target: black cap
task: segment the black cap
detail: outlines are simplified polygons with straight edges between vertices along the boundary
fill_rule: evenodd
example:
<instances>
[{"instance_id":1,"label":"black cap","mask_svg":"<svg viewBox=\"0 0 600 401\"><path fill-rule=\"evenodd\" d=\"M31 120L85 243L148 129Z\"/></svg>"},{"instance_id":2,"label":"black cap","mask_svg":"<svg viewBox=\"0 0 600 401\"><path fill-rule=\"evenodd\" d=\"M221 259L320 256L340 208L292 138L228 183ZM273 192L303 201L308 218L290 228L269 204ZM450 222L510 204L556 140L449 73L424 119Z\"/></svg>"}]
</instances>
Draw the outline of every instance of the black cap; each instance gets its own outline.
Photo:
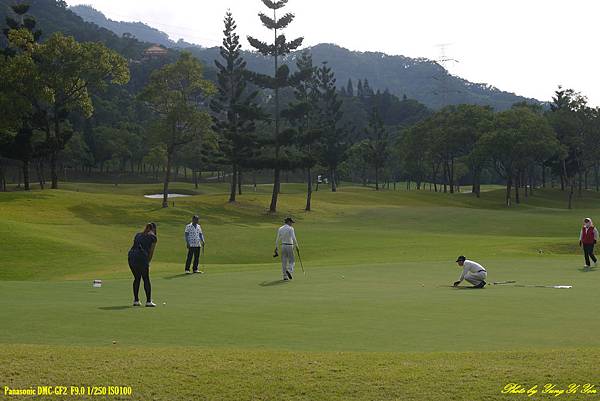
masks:
<instances>
[{"instance_id":1,"label":"black cap","mask_svg":"<svg viewBox=\"0 0 600 401\"><path fill-rule=\"evenodd\" d=\"M464 262L466 259L466 257L461 255L461 256L458 257L456 261L457 262Z\"/></svg>"},{"instance_id":2,"label":"black cap","mask_svg":"<svg viewBox=\"0 0 600 401\"><path fill-rule=\"evenodd\" d=\"M290 217L286 217L284 221L286 223L295 223L295 221Z\"/></svg>"},{"instance_id":3,"label":"black cap","mask_svg":"<svg viewBox=\"0 0 600 401\"><path fill-rule=\"evenodd\" d=\"M199 216L198 215L194 215L192 218L192 220L199 220Z\"/></svg>"}]
</instances>

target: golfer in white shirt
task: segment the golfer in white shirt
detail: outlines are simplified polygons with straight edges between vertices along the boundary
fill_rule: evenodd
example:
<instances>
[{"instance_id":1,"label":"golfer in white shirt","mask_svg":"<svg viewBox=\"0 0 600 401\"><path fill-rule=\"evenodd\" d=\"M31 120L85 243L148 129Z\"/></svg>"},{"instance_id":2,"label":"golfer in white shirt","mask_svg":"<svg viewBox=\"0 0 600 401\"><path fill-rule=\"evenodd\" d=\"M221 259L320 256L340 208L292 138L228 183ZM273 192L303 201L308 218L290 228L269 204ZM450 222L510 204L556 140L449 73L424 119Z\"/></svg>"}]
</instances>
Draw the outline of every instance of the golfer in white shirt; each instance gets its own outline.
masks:
<instances>
[{"instance_id":1,"label":"golfer in white shirt","mask_svg":"<svg viewBox=\"0 0 600 401\"><path fill-rule=\"evenodd\" d=\"M289 217L285 219L285 224L278 229L275 246L274 257L278 256L279 243L281 242L281 256L283 280L287 281L293 279L292 274L294 271L295 260L294 255L294 248L298 248L298 243L296 238L294 228L291 226L296 222L291 218Z\"/></svg>"},{"instance_id":2,"label":"golfer in white shirt","mask_svg":"<svg viewBox=\"0 0 600 401\"><path fill-rule=\"evenodd\" d=\"M458 281L457 281L452 284L456 287L464 280L468 281L470 283L476 288L482 288L486 285L487 273L486 269L480 264L471 260L467 260L465 256L459 256L456 261L460 267L464 268Z\"/></svg>"},{"instance_id":3,"label":"golfer in white shirt","mask_svg":"<svg viewBox=\"0 0 600 401\"><path fill-rule=\"evenodd\" d=\"M190 274L190 267L193 257L193 273L200 273L199 267L199 259L201 250L205 243L204 235L201 227L199 223L199 217L196 215L192 217L192 222L186 226L184 233L186 244L188 251L185 267L185 273Z\"/></svg>"}]
</instances>

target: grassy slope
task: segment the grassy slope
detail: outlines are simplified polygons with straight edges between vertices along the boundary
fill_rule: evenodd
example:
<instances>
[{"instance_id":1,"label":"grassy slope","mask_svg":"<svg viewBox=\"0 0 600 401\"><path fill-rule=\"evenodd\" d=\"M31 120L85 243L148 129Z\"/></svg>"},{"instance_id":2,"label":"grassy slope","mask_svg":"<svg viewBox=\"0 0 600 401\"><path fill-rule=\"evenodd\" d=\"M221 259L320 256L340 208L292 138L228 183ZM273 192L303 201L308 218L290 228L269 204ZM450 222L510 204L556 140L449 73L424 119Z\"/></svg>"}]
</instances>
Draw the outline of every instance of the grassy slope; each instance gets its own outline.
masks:
<instances>
[{"instance_id":1,"label":"grassy slope","mask_svg":"<svg viewBox=\"0 0 600 401\"><path fill-rule=\"evenodd\" d=\"M466 194L454 195L408 192L387 192L379 194L360 188L349 188L339 195L323 191L316 194L314 213L306 214L302 211L303 197L300 186L285 186L279 216L267 216L268 187L259 187L260 191L243 196L243 203L227 206L217 184L203 188L205 195L175 200L175 208L161 210L159 201L145 199L140 195L158 191L157 186L100 186L80 185L79 192L67 191L2 194L0 198L0 239L7 245L0 276L4 280L90 279L99 274L104 278L127 277L129 273L124 263L132 235L148 220L158 221L160 240L154 267L156 272L179 270L183 251L182 231L191 214L199 213L208 238L209 262L216 267L245 269L270 265L274 232L284 214L292 214L299 219L298 229L307 262L324 266L360 263L389 263L409 261L448 261L458 253L464 253L474 258L535 256L537 248L556 253L573 253L576 249L578 221L582 215L592 214L599 197L587 196L574 212L555 208L563 203L556 193L549 192L531 199L530 205L506 211L502 206L502 192L485 193L483 199L477 200ZM178 189L192 191L192 186L179 185Z\"/></svg>"},{"instance_id":2,"label":"grassy slope","mask_svg":"<svg viewBox=\"0 0 600 401\"><path fill-rule=\"evenodd\" d=\"M0 194L0 237L3 259L0 288L1 319L0 340L9 350L0 358L0 378L7 377L10 384L28 386L42 381L109 382L135 385L140 399L190 399L188 392L207 392L205 399L423 399L476 399L503 399L498 389L507 381L593 381L586 373L600 358L600 340L594 335L600 328L596 303L595 271L581 272L573 244L580 216L594 215L600 198L591 194L577 204L579 211L564 211L561 195L552 191L537 194L528 204L508 211L501 207L503 193L491 191L477 201L470 196L407 192L374 193L362 188L345 188L342 193L318 192L313 213L302 213L302 186L285 186L280 215L291 213L298 217L297 229L309 275L286 285L277 284L278 268L270 256L274 232L282 216L268 216L265 211L269 187L260 187L236 205L225 205L222 185L202 186L202 196L175 200L177 207L162 211L158 201L145 200L140 195L159 191L155 186L104 186L79 184L62 191ZM133 232L147 220L158 221L160 240L152 272L157 310L135 310L129 307L129 274L124 258ZM492 286L484 291L461 291L442 287L459 274L452 261L458 252L486 262L492 280L516 279L523 283L573 284L573 291ZM181 277L181 230L192 212L200 212L209 241L207 276ZM163 377L142 382L132 371L121 377L119 368L130 355L134 367L153 379L156 374L138 344L151 345L157 366L182 366ZM102 290L91 289L90 278L101 278L106 281ZM476 383L463 389L452 384L474 376ZM96 357L102 360L102 367L93 373L86 370ZM186 370L196 372L197 387L191 386L194 376L184 378ZM179 183L175 190L193 192L192 187ZM297 364L300 373L279 372ZM583 345L592 349L570 351Z\"/></svg>"}]
</instances>

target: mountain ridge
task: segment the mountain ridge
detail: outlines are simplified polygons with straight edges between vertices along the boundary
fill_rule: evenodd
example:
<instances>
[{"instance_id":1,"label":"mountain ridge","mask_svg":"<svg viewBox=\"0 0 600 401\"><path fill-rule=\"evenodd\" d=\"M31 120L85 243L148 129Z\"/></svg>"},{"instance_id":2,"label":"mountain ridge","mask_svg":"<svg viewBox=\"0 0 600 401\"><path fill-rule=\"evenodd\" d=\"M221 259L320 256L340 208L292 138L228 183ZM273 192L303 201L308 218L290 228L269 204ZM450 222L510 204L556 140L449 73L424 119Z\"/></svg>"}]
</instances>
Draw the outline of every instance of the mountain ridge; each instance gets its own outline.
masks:
<instances>
[{"instance_id":1,"label":"mountain ridge","mask_svg":"<svg viewBox=\"0 0 600 401\"><path fill-rule=\"evenodd\" d=\"M446 105L463 103L488 105L498 110L505 110L515 103L523 101L540 104L538 100L521 96L501 90L487 83L474 83L460 77L452 75L436 62L425 58L413 58L401 55L391 55L376 51L352 51L330 42L309 47L316 65L326 61L336 74L338 87L344 87L349 79L353 81L355 88L359 79L368 79L371 88L380 91L388 90L395 96L412 98L433 109L438 109ZM212 68L215 59L219 57L219 47L207 48L182 41L176 42L170 39L166 33L141 22L120 22L111 20L102 13L89 6L75 6L64 10L78 16L82 22L93 25L111 32L120 37L135 38L141 42L157 43L175 50L188 50ZM272 60L254 52L244 51L244 56L251 70L262 73L272 73ZM285 60L291 65L295 64L294 60L303 50L290 54ZM140 54L139 44L134 52Z\"/></svg>"},{"instance_id":2,"label":"mountain ridge","mask_svg":"<svg viewBox=\"0 0 600 401\"><path fill-rule=\"evenodd\" d=\"M326 61L336 74L338 87L345 86L349 78L356 88L357 80L367 78L371 87L376 91L388 90L393 94L401 98L405 95L422 103L433 109L438 109L446 105L466 103L491 106L498 110L504 110L519 102L525 102L541 104L539 100L525 97L501 90L487 83L474 83L467 80L450 74L438 63L425 58L412 58L400 55L391 56L381 52L368 51L364 52L352 51L335 44L322 43L293 53L283 59L292 65L296 57L304 50L309 49L316 65ZM249 69L263 73L269 73L272 68L272 62L269 58L253 52L244 51L243 54L248 64ZM219 57L219 47L199 48L192 47L186 49L207 63L212 64L214 59Z\"/></svg>"},{"instance_id":3,"label":"mountain ridge","mask_svg":"<svg viewBox=\"0 0 600 401\"><path fill-rule=\"evenodd\" d=\"M175 48L190 47L197 46L194 44L186 42L181 39L178 41L173 41L168 34L160 30L140 21L118 21L110 19L100 11L88 5L77 5L69 7L70 10L79 16L85 21L94 23L99 26L110 30L119 36L127 35L128 34L139 39L141 41L157 44L167 47Z\"/></svg>"}]
</instances>

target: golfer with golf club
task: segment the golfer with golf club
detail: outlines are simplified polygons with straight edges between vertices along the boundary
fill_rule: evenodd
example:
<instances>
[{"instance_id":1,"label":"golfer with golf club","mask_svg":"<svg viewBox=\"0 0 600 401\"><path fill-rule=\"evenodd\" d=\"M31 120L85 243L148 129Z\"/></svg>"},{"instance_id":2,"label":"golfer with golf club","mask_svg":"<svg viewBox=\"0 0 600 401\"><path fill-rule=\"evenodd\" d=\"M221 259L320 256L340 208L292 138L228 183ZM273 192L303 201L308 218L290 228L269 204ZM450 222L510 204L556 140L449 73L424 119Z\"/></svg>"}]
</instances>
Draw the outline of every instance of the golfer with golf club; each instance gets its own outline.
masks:
<instances>
[{"instance_id":1,"label":"golfer with golf club","mask_svg":"<svg viewBox=\"0 0 600 401\"><path fill-rule=\"evenodd\" d=\"M139 291L140 283L143 279L146 298L146 307L154 307L157 305L152 301L151 292L151 284L149 274L150 263L153 257L154 252L157 240L157 228L156 224L151 222L147 224L142 232L136 234L131 248L128 253L128 262L132 273L134 277L133 286L133 291L134 299L133 306L141 306L138 295Z\"/></svg>"},{"instance_id":2,"label":"golfer with golf club","mask_svg":"<svg viewBox=\"0 0 600 401\"><path fill-rule=\"evenodd\" d=\"M456 261L459 267L462 267L463 269L462 273L458 281L454 282L452 286L456 287L464 280L465 280L472 284L476 288L482 288L486 285L487 273L486 269L480 264L471 260L467 260L465 256L459 256Z\"/></svg>"},{"instance_id":3,"label":"golfer with golf club","mask_svg":"<svg viewBox=\"0 0 600 401\"><path fill-rule=\"evenodd\" d=\"M294 256L294 248L299 252L299 248L295 233L293 226L295 222L291 217L287 217L284 222L285 224L278 229L275 246L274 257L278 256L279 243L281 242L281 251L282 273L284 282L293 279L292 273L294 272L295 259Z\"/></svg>"},{"instance_id":4,"label":"golfer with golf club","mask_svg":"<svg viewBox=\"0 0 600 401\"><path fill-rule=\"evenodd\" d=\"M580 235L579 245L583 248L585 261L585 268L590 268L590 259L594 262L594 268L597 264L597 259L594 253L594 247L597 241L599 236L599 232L594 226L591 218L585 218L584 220L582 229Z\"/></svg>"},{"instance_id":5,"label":"golfer with golf club","mask_svg":"<svg viewBox=\"0 0 600 401\"><path fill-rule=\"evenodd\" d=\"M200 251L205 245L204 235L203 234L202 229L199 223L199 217L195 214L192 218L192 222L186 226L184 233L186 244L188 251L185 267L185 273L190 275L190 267L193 257L193 273L200 273L198 266L199 265Z\"/></svg>"}]
</instances>

